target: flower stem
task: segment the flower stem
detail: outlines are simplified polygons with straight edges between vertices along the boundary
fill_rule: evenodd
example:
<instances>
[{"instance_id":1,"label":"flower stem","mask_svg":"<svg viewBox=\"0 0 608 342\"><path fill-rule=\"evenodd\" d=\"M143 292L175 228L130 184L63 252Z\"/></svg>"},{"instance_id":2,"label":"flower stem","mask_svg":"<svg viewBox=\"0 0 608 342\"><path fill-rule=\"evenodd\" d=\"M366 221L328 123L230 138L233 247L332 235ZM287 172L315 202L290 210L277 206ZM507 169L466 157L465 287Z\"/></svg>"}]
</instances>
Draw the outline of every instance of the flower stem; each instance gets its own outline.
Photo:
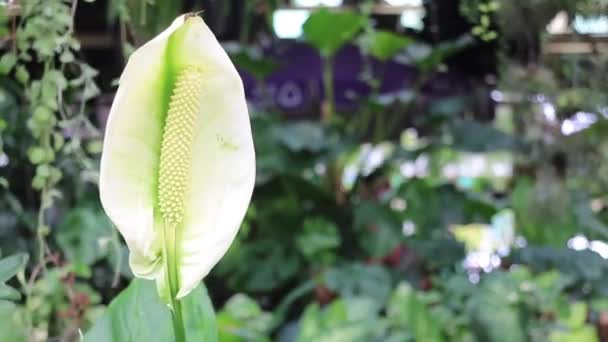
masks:
<instances>
[{"instance_id":1,"label":"flower stem","mask_svg":"<svg viewBox=\"0 0 608 342\"><path fill-rule=\"evenodd\" d=\"M175 342L186 342L184 322L181 307L181 301L174 298L171 299L173 308L172 313L172 318L173 326L175 334Z\"/></svg>"},{"instance_id":2,"label":"flower stem","mask_svg":"<svg viewBox=\"0 0 608 342\"><path fill-rule=\"evenodd\" d=\"M175 338L175 342L185 342L185 327L181 307L181 302L176 297L179 288L178 269L177 265L178 259L178 236L177 225L173 224L167 224L166 221L163 227L164 243L164 253L167 271L167 275L170 292L170 299L172 320Z\"/></svg>"},{"instance_id":3,"label":"flower stem","mask_svg":"<svg viewBox=\"0 0 608 342\"><path fill-rule=\"evenodd\" d=\"M333 69L333 57L323 57L323 81L325 97L326 104L325 111L323 114L323 122L327 123L331 123L333 118L335 109Z\"/></svg>"}]
</instances>

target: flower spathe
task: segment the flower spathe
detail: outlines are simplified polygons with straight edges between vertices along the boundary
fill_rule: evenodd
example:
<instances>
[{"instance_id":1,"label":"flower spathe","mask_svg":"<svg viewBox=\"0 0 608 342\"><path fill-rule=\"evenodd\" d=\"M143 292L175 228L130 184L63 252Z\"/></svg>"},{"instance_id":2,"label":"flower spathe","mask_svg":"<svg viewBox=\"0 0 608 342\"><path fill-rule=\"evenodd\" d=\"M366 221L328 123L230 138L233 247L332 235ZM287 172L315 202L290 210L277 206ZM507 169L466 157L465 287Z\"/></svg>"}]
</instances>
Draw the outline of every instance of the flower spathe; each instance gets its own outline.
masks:
<instances>
[{"instance_id":1,"label":"flower spathe","mask_svg":"<svg viewBox=\"0 0 608 342\"><path fill-rule=\"evenodd\" d=\"M124 238L130 250L130 266L135 276L156 280L160 296L169 303L172 297L179 299L187 295L223 256L234 239L249 204L255 180L255 156L247 107L241 78L220 44L200 17L184 15L176 19L169 28L134 52L120 78L118 91L112 105L105 133L99 180L101 202L106 212Z\"/></svg>"}]
</instances>

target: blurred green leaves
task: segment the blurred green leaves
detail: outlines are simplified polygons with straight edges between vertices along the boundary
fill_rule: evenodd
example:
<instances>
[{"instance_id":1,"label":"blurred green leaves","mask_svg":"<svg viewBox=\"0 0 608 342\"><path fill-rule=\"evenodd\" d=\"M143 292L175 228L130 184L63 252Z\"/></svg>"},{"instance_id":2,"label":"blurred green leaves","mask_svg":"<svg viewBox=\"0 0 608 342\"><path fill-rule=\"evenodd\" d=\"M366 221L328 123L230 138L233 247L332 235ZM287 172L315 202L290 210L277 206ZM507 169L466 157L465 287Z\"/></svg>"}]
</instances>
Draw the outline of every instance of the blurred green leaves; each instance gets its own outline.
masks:
<instances>
[{"instance_id":1,"label":"blurred green leaves","mask_svg":"<svg viewBox=\"0 0 608 342\"><path fill-rule=\"evenodd\" d=\"M322 9L315 12L308 18L303 27L304 35L305 40L318 49L322 56L326 57L330 57L336 54L343 46L352 41L357 34L362 30L367 23L367 17L353 12L335 11L331 11L327 9Z\"/></svg>"},{"instance_id":2,"label":"blurred green leaves","mask_svg":"<svg viewBox=\"0 0 608 342\"><path fill-rule=\"evenodd\" d=\"M318 304L312 304L308 306L302 315L300 322L299 333L296 341L300 342L311 341L327 342L350 341L367 341L376 339L377 329L381 327L378 323L376 315L379 309L376 303L364 298L352 298L350 299L343 299L335 301L326 308L321 309Z\"/></svg>"},{"instance_id":3,"label":"blurred green leaves","mask_svg":"<svg viewBox=\"0 0 608 342\"><path fill-rule=\"evenodd\" d=\"M89 267L98 261L107 257L112 247L113 234L111 224L104 213L98 207L88 206L82 206L73 209L66 215L62 223L59 225L56 237L58 244L64 252L67 259L71 261L76 269L80 270L81 275L90 275Z\"/></svg>"},{"instance_id":4,"label":"blurred green leaves","mask_svg":"<svg viewBox=\"0 0 608 342\"><path fill-rule=\"evenodd\" d=\"M389 272L381 266L352 263L339 266L329 269L324 277L325 282L328 288L340 294L343 298L362 297L371 298L377 303L382 303L387 299L391 290L391 277Z\"/></svg>"},{"instance_id":5,"label":"blurred green leaves","mask_svg":"<svg viewBox=\"0 0 608 342\"><path fill-rule=\"evenodd\" d=\"M336 225L322 218L311 218L305 220L303 224L303 230L301 234L296 237L296 244L301 253L312 263L316 262L323 265L331 264L335 259L335 249L339 247L341 243L341 239L338 228Z\"/></svg>"},{"instance_id":6,"label":"blurred green leaves","mask_svg":"<svg viewBox=\"0 0 608 342\"><path fill-rule=\"evenodd\" d=\"M470 304L470 311L472 315L473 325L477 327L476 331L480 340L495 342L523 342L527 341L526 334L525 319L519 303L519 291L516 282L506 274L497 274L489 277L483 282L478 290L480 293L472 297Z\"/></svg>"},{"instance_id":7,"label":"blurred green leaves","mask_svg":"<svg viewBox=\"0 0 608 342\"><path fill-rule=\"evenodd\" d=\"M437 320L429 309L425 301L421 298L421 294L416 292L408 283L401 283L394 291L387 307L387 316L393 325L399 327L406 327L411 333L413 340L418 341L440 342L444 340L441 333L441 328L438 324Z\"/></svg>"},{"instance_id":8,"label":"blurred green leaves","mask_svg":"<svg viewBox=\"0 0 608 342\"><path fill-rule=\"evenodd\" d=\"M217 315L217 321L219 333L219 341L226 342L261 342L270 341L269 335L273 318L271 314L263 311L255 300L243 294L237 294L230 298L223 308Z\"/></svg>"}]
</instances>

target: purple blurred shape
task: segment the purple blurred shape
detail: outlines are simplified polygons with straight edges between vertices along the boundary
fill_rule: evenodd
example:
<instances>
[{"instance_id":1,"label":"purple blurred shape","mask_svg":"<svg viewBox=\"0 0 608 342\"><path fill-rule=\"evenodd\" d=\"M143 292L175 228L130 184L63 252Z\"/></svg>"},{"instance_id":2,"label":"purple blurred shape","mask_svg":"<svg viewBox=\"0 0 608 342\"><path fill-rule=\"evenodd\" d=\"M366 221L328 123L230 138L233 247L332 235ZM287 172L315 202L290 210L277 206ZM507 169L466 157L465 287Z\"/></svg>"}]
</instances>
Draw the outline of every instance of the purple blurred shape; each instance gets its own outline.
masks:
<instances>
[{"instance_id":1,"label":"purple blurred shape","mask_svg":"<svg viewBox=\"0 0 608 342\"><path fill-rule=\"evenodd\" d=\"M269 50L265 52L266 56L279 64L281 68L265 80L266 98L271 99L273 104L290 116L318 115L320 105L324 97L322 81L322 63L320 55L311 47L305 43L294 41L282 41ZM356 108L361 98L368 96L371 91L370 87L362 78L366 62L358 47L350 45L342 49L334 58L334 81L336 108L340 111L348 111ZM412 86L416 80L418 73L417 68L390 61L385 63L375 60L371 60L371 71L378 78L383 78L380 90L381 94L394 93L405 90ZM465 92L469 89L466 78L454 73L447 74L443 73L433 76L430 81L426 83L422 89L426 96L433 98L448 96ZM254 78L246 72L241 71L244 81L247 97L255 104L259 104L262 100L259 86Z\"/></svg>"}]
</instances>

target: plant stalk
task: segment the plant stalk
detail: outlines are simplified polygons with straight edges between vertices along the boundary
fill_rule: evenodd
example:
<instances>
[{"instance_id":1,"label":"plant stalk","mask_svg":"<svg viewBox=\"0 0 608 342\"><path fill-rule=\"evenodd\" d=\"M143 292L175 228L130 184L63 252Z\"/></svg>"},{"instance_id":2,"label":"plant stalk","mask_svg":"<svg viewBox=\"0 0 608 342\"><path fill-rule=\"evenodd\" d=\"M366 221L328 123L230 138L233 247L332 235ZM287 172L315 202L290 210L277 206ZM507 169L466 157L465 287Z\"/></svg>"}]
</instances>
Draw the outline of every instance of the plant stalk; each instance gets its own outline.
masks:
<instances>
[{"instance_id":1,"label":"plant stalk","mask_svg":"<svg viewBox=\"0 0 608 342\"><path fill-rule=\"evenodd\" d=\"M173 327L175 338L175 342L186 342L184 321L181 306L181 301L175 298L179 288L178 269L177 265L178 255L177 256L178 250L177 224L169 224L165 223L163 226L164 244L163 249L167 270L167 275L170 292L170 301Z\"/></svg>"},{"instance_id":2,"label":"plant stalk","mask_svg":"<svg viewBox=\"0 0 608 342\"><path fill-rule=\"evenodd\" d=\"M327 57L323 57L323 80L325 99L326 106L324 109L322 118L324 123L330 123L332 120L335 113L334 94L333 66L333 57L329 56Z\"/></svg>"}]
</instances>

